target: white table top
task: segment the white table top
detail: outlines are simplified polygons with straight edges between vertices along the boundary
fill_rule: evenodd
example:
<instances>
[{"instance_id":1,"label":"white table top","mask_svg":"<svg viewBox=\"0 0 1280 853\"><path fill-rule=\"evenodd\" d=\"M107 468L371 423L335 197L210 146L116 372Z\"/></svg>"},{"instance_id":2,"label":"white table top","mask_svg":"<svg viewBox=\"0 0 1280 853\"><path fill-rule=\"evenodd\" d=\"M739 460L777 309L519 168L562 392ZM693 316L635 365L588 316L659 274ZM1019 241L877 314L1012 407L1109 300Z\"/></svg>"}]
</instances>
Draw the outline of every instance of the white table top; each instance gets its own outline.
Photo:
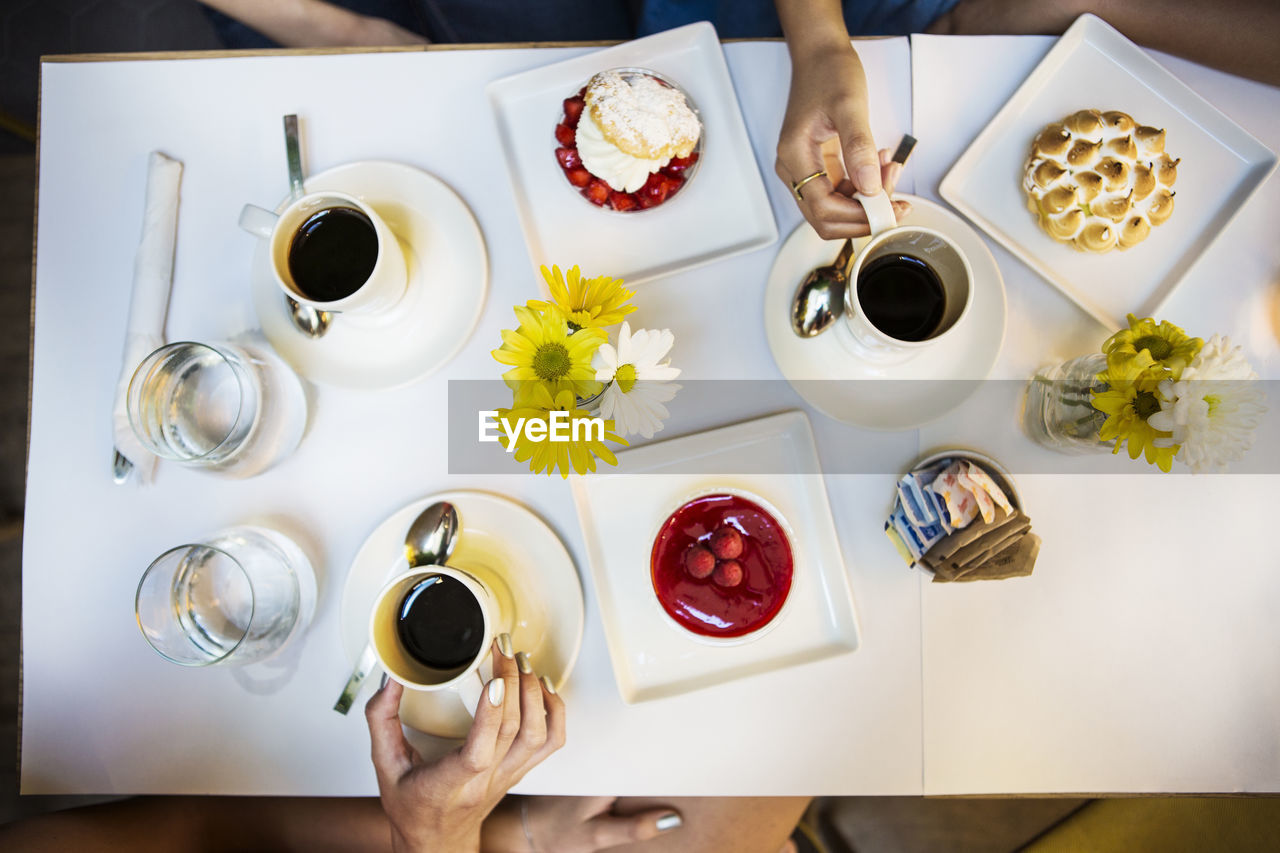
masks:
<instances>
[{"instance_id":1,"label":"white table top","mask_svg":"<svg viewBox=\"0 0 1280 853\"><path fill-rule=\"evenodd\" d=\"M855 654L656 702L624 706L615 687L569 488L558 478L450 475L442 435L405 413L430 411L446 395L447 379L497 377L489 351L535 285L482 94L488 80L582 52L571 48L44 65L31 447L24 552L23 792L374 794L364 721L329 710L348 670L336 626L344 570L368 531L402 504L442 488L475 488L504 493L531 506L563 537L583 576L588 611L582 654L564 693L571 709L569 745L525 779L522 792L649 794L892 794L1001 791L1280 789L1278 647L1264 617L1280 586L1263 571L1263 545L1214 539L1243 493L1266 495L1263 478L1111 477L1102 486L1177 515L1175 538L1148 520L1137 532L1094 517L1099 478L1019 476L1019 485L1047 544L1032 580L928 590L900 564L879 531L892 474L828 476L827 486L859 612L864 644ZM491 290L478 331L446 370L412 387L375 394L316 388L311 429L297 454L252 481L226 481L162 464L156 484L142 489L111 484L109 418L141 207L147 153L156 147L186 161L168 338L221 339L255 326L245 275L254 243L234 226L243 202L274 203L285 191L278 116L293 111L306 117L305 161L312 172L355 159L400 159L443 177L471 204L490 246ZM296 532L322 572L319 610L309 634L274 673L185 669L161 661L140 638L129 612L138 575L159 551L231 523L266 519ZM902 186L929 196L950 163L1049 46L1048 40L916 40L862 41L877 139L884 145L910 130L923 140ZM636 299L644 325L672 328L686 379L779 378L756 317L774 247L642 287ZM1280 266L1280 244L1264 232L1280 206L1274 178L1202 262L1170 308L1170 319L1243 336L1260 373L1280 375L1280 348L1273 329L1249 313ZM1010 296L1010 330L996 375L1021 379L1042 362L1096 347L1102 329L1044 282L996 247ZM782 235L801 222L786 190L771 174L787 85L788 61L780 43L740 43L724 47ZM1274 148L1280 141L1277 91L1180 62L1173 69ZM966 408L940 425L897 435L860 433L894 467L938 443L983 445L987 428ZM919 69L922 62L956 63L991 80L929 99ZM1232 293L1207 312L1194 294L1229 269ZM850 432L817 415L813 425L825 456ZM698 318L732 301L743 323L704 326ZM1147 643L1125 658L1116 646L1140 629ZM1217 583L1204 561L1232 567L1231 583ZM745 408L706 427L768 410Z\"/></svg>"}]
</instances>

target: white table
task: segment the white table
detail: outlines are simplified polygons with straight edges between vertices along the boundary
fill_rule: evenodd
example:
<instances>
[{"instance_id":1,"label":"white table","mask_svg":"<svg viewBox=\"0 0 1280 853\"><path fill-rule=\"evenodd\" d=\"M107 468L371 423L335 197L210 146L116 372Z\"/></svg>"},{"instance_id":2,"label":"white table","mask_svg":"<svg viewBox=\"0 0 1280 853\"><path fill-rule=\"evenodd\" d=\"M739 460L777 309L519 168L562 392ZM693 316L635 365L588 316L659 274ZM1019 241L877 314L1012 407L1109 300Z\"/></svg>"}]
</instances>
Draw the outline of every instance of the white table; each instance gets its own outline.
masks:
<instances>
[{"instance_id":1,"label":"white table","mask_svg":"<svg viewBox=\"0 0 1280 853\"><path fill-rule=\"evenodd\" d=\"M1095 535L1115 546L1116 559L1076 573L1081 538L1096 518L1097 478L1018 479L1047 547L1031 580L932 590L902 566L879 531L892 474L828 476L827 484L860 616L864 645L851 655L652 703L624 706L615 688L569 489L558 478L450 476L442 436L406 413L427 412L445 397L448 378L495 378L497 333L535 288L482 93L488 80L583 51L569 48L49 64L44 65L32 427L24 557L23 792L373 794L364 721L329 710L348 669L337 631L337 605L346 566L369 530L403 503L443 488L478 488L507 494L533 508L562 535L583 576L588 615L582 653L565 694L571 709L570 744L524 780L522 792L669 794L901 794L970 791L1279 789L1280 646L1264 620L1280 581L1262 571L1263 546L1236 545L1232 583L1219 584L1185 553L1221 523L1241 490L1264 494L1272 479L1112 477L1105 484L1152 503L1173 494L1186 502L1172 543L1103 523ZM254 244L234 226L243 202L274 203L285 191L278 116L292 111L307 117L307 165L313 171L357 159L399 159L444 177L469 202L484 230L492 264L491 290L478 331L446 370L410 388L375 394L316 389L312 428L297 453L277 469L247 482L226 481L164 465L150 488L116 487L109 481L109 421L148 151L160 148L186 161L169 337L214 340L255 326L245 274ZM137 576L160 550L226 525L257 518L297 531L323 574L319 610L310 632L269 683L233 670L191 671L168 664L146 647L129 615ZM948 165L1049 45L1044 39L972 42L894 39L859 43L870 82L875 135L884 145L910 129L923 140L902 187L930 195ZM778 378L757 316L772 248L642 287L636 300L645 325L672 327L687 379ZM1275 335L1232 314L1280 269L1280 245L1261 236L1280 208L1274 180L1192 276L1207 283L1224 267L1238 273L1237 290L1213 317L1185 286L1169 318L1241 335L1264 376L1280 373ZM1010 296L1010 330L996 375L1021 379L1042 361L1096 347L1101 329L1045 283L997 248ZM789 73L785 50L777 43L740 43L724 48L782 235L801 218L771 169ZM1280 144L1280 124L1249 103L1280 104L1277 91L1177 62L1175 70L1271 145ZM892 467L909 464L922 447L990 439L965 411L920 433L856 434ZM1138 623L1164 645L1143 651L1141 681L1113 650L1129 629L1121 617L1153 599L1191 609L1177 625L1153 615ZM929 59L984 70L991 80L930 101L912 68ZM836 453L850 430L817 416L813 424L824 454ZM1185 699L1199 684L1212 696L1181 715L1151 713L1166 699ZM741 305L738 325L704 326L698 319L727 300ZM1107 597L1109 606L1085 625L1057 607ZM1153 582L1151 574L1204 579L1195 591ZM757 413L747 407L705 427ZM751 743L751 753L721 749L723 744ZM1042 692L1029 700L1019 681Z\"/></svg>"}]
</instances>

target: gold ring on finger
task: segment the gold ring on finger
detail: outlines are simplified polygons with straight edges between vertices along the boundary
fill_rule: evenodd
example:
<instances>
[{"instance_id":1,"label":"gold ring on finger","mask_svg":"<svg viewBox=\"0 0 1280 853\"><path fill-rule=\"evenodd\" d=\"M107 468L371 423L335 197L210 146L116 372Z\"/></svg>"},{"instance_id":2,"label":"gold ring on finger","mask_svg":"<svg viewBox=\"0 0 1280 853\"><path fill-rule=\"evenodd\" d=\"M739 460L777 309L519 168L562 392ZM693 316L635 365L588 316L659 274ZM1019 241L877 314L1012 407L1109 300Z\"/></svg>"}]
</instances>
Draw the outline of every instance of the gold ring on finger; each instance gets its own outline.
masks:
<instances>
[{"instance_id":1,"label":"gold ring on finger","mask_svg":"<svg viewBox=\"0 0 1280 853\"><path fill-rule=\"evenodd\" d=\"M820 170L802 178L799 182L794 181L790 183L793 193L797 201L803 201L802 190L808 183L818 178L827 176L826 170Z\"/></svg>"}]
</instances>

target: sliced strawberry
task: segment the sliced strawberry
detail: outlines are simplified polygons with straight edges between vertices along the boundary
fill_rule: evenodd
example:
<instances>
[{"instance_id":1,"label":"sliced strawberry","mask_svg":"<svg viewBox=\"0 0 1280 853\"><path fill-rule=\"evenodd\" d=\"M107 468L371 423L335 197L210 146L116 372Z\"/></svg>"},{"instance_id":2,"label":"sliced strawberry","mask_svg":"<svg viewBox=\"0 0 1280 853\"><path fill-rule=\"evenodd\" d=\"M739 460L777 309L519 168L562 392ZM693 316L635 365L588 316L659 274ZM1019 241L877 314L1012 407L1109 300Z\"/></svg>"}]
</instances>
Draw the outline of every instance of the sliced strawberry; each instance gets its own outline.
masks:
<instances>
[{"instance_id":1,"label":"sliced strawberry","mask_svg":"<svg viewBox=\"0 0 1280 853\"><path fill-rule=\"evenodd\" d=\"M676 193L685 183L685 179L681 177L664 176L664 184L667 190L666 195L668 198Z\"/></svg>"},{"instance_id":2,"label":"sliced strawberry","mask_svg":"<svg viewBox=\"0 0 1280 853\"><path fill-rule=\"evenodd\" d=\"M555 155L562 168L568 171L581 167L581 160L579 154L574 148L556 148Z\"/></svg>"},{"instance_id":3,"label":"sliced strawberry","mask_svg":"<svg viewBox=\"0 0 1280 853\"><path fill-rule=\"evenodd\" d=\"M638 190L636 193L631 194L641 209L647 209L655 207L663 202L656 197Z\"/></svg>"},{"instance_id":4,"label":"sliced strawberry","mask_svg":"<svg viewBox=\"0 0 1280 853\"><path fill-rule=\"evenodd\" d=\"M576 147L576 131L571 127L564 124L558 124L555 129L555 136L558 142L563 146L570 148Z\"/></svg>"},{"instance_id":5,"label":"sliced strawberry","mask_svg":"<svg viewBox=\"0 0 1280 853\"><path fill-rule=\"evenodd\" d=\"M611 190L608 184L604 181L598 178L593 178L584 190L584 194L588 200L595 204L603 206L608 201Z\"/></svg>"},{"instance_id":6,"label":"sliced strawberry","mask_svg":"<svg viewBox=\"0 0 1280 853\"><path fill-rule=\"evenodd\" d=\"M610 193L609 200L610 205L614 210L621 211L628 211L636 209L639 205L636 199L632 194L614 191Z\"/></svg>"},{"instance_id":7,"label":"sliced strawberry","mask_svg":"<svg viewBox=\"0 0 1280 853\"><path fill-rule=\"evenodd\" d=\"M585 105L584 99L580 95L564 99L563 106L565 118L563 122L572 128L576 128Z\"/></svg>"},{"instance_id":8,"label":"sliced strawberry","mask_svg":"<svg viewBox=\"0 0 1280 853\"><path fill-rule=\"evenodd\" d=\"M692 152L687 158L672 158L667 165L662 171L671 176L676 176L683 172L697 162L699 156L697 152Z\"/></svg>"},{"instance_id":9,"label":"sliced strawberry","mask_svg":"<svg viewBox=\"0 0 1280 853\"><path fill-rule=\"evenodd\" d=\"M566 170L566 175L569 181L574 187L581 188L586 187L592 180L591 174L584 168L579 167L577 168Z\"/></svg>"},{"instance_id":10,"label":"sliced strawberry","mask_svg":"<svg viewBox=\"0 0 1280 853\"><path fill-rule=\"evenodd\" d=\"M641 199L649 198L652 204L642 206L648 207L660 204L665 200L670 190L669 181L674 180L657 173L652 173L648 178L637 194Z\"/></svg>"}]
</instances>

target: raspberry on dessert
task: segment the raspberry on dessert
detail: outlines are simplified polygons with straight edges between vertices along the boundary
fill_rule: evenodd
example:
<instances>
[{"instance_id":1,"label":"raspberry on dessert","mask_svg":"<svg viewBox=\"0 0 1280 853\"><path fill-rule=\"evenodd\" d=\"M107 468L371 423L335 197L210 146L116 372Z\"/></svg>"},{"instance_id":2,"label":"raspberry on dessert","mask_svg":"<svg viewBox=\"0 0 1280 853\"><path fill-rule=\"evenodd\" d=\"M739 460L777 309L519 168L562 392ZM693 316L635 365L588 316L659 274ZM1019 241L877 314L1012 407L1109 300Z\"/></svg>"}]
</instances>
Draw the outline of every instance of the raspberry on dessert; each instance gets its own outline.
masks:
<instances>
[{"instance_id":1,"label":"raspberry on dessert","mask_svg":"<svg viewBox=\"0 0 1280 853\"><path fill-rule=\"evenodd\" d=\"M584 168L579 167L565 171L569 181L574 187L581 188L585 188L593 179L588 171Z\"/></svg>"},{"instance_id":2,"label":"raspberry on dessert","mask_svg":"<svg viewBox=\"0 0 1280 853\"><path fill-rule=\"evenodd\" d=\"M584 194L588 200L595 204L603 206L607 202L612 191L606 182L598 178L592 178L584 190Z\"/></svg>"},{"instance_id":3,"label":"raspberry on dessert","mask_svg":"<svg viewBox=\"0 0 1280 853\"><path fill-rule=\"evenodd\" d=\"M703 579L711 575L716 567L716 559L710 550L705 545L695 544L689 548L685 555L685 567L688 574L697 579Z\"/></svg>"},{"instance_id":4,"label":"raspberry on dessert","mask_svg":"<svg viewBox=\"0 0 1280 853\"><path fill-rule=\"evenodd\" d=\"M744 575L742 565L734 558L717 562L713 574L713 580L717 585L728 588L737 587L742 581Z\"/></svg>"},{"instance_id":5,"label":"raspberry on dessert","mask_svg":"<svg viewBox=\"0 0 1280 853\"><path fill-rule=\"evenodd\" d=\"M635 197L631 194L614 191L610 193L609 204L614 210L621 211L628 211L636 209L639 205Z\"/></svg>"},{"instance_id":6,"label":"raspberry on dessert","mask_svg":"<svg viewBox=\"0 0 1280 853\"><path fill-rule=\"evenodd\" d=\"M741 555L744 547L741 535L737 529L727 526L723 526L714 531L709 541L710 547L715 556L721 560L733 560Z\"/></svg>"},{"instance_id":7,"label":"raspberry on dessert","mask_svg":"<svg viewBox=\"0 0 1280 853\"><path fill-rule=\"evenodd\" d=\"M579 96L573 96L564 100L563 105L563 109L565 117L564 123L572 128L576 128L580 119L585 103L583 97Z\"/></svg>"},{"instance_id":8,"label":"raspberry on dessert","mask_svg":"<svg viewBox=\"0 0 1280 853\"><path fill-rule=\"evenodd\" d=\"M556 148L555 154L562 168L566 170L570 170L581 167L581 160L576 150L572 148L563 148Z\"/></svg>"},{"instance_id":9,"label":"raspberry on dessert","mask_svg":"<svg viewBox=\"0 0 1280 853\"><path fill-rule=\"evenodd\" d=\"M557 124L555 131L555 136L558 142L563 146L571 148L575 146L576 138L576 132L574 128L564 124Z\"/></svg>"}]
</instances>

